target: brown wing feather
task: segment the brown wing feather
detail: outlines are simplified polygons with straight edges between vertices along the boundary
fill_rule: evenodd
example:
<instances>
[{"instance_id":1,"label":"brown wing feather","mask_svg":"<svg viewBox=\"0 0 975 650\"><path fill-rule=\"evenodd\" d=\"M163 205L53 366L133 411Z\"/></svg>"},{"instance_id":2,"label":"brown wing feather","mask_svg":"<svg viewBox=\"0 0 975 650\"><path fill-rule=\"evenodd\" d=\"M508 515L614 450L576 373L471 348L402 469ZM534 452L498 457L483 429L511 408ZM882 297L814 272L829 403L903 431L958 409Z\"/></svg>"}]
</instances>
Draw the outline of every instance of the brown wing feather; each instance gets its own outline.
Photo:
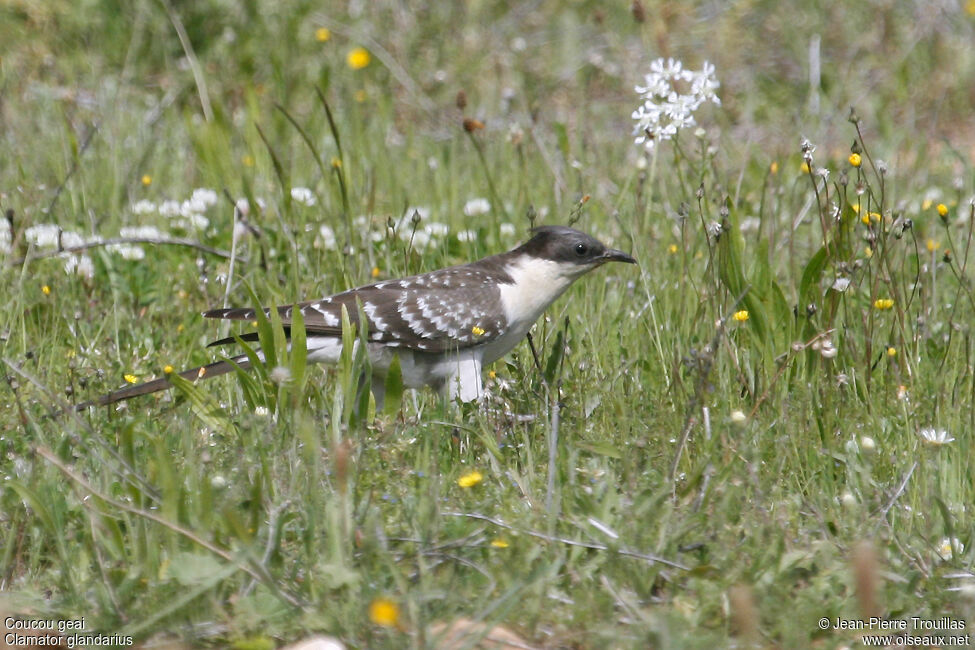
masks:
<instances>
[{"instance_id":1,"label":"brown wing feather","mask_svg":"<svg viewBox=\"0 0 975 650\"><path fill-rule=\"evenodd\" d=\"M498 282L510 279L498 270L492 257L477 264L447 268L426 274L372 284L318 300L276 307L285 328L293 323L293 309L300 308L308 335L341 336L341 308L345 306L352 324L358 325L360 307L366 318L370 340L396 347L433 352L464 348L491 341L502 334L506 325L500 308ZM254 320L254 309L232 308L212 310L204 313L204 317L237 320Z\"/></svg>"}]
</instances>

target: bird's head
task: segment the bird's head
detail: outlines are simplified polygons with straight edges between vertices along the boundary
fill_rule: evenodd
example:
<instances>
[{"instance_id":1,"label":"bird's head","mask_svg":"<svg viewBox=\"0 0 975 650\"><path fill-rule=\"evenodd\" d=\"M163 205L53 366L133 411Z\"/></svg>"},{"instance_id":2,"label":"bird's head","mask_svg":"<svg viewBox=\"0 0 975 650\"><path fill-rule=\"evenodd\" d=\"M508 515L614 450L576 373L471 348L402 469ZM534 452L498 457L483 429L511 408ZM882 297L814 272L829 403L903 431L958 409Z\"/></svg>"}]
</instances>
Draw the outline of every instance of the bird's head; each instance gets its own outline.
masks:
<instances>
[{"instance_id":1,"label":"bird's head","mask_svg":"<svg viewBox=\"0 0 975 650\"><path fill-rule=\"evenodd\" d=\"M532 229L533 237L519 248L519 251L541 259L555 262L566 269L570 275L581 275L607 262L615 261L635 264L636 260L630 255L620 250L610 248L586 233L564 226L542 226Z\"/></svg>"}]
</instances>

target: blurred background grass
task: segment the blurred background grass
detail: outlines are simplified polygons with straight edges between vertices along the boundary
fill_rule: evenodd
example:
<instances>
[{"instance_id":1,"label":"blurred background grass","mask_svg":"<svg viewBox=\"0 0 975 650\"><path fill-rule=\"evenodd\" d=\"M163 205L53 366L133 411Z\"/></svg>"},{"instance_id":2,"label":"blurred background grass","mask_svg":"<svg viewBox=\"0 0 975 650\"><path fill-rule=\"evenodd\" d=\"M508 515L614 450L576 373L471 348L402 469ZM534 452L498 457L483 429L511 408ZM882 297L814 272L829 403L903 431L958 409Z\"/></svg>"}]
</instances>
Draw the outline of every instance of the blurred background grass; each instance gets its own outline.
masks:
<instances>
[{"instance_id":1,"label":"blurred background grass","mask_svg":"<svg viewBox=\"0 0 975 650\"><path fill-rule=\"evenodd\" d=\"M955 2L731 3L470 2L433 4L6 0L0 4L0 204L10 222L0 326L5 375L0 447L3 607L30 618L85 617L90 630L131 634L139 641L269 648L319 630L357 647L438 646L434 624L466 617L505 626L538 647L716 647L749 641L772 647L840 647L856 637L817 628L819 617L972 617L964 579L972 564L970 446L975 389L970 324L975 313L966 261L971 231L975 5ZM550 382L560 380L561 423L555 513L545 507L549 392L524 345L493 369L491 410L453 411L426 393L405 399L402 413L366 424L352 419L342 389L352 370L311 371L307 382L232 379L73 418L44 419L44 405L87 398L124 382L211 359L202 345L225 333L195 315L225 302L248 304L247 285L267 304L316 297L372 280L427 270L507 249L526 236L530 213L546 224L569 221L636 255L640 270L606 268L579 283L540 323L536 335ZM716 65L722 103L697 116L703 131L660 146L649 161L631 139L634 89L657 56ZM82 238L116 236L123 227L148 226L238 255L235 262L180 245L146 246L141 260L93 248L91 278L65 272L62 258L14 263L44 247L30 245L29 227L51 223ZM134 208L139 201L184 201L200 186L219 194L201 229ZM847 119L853 106L862 123L861 145L890 168L883 178L846 160L858 133ZM817 202L799 150L802 136L817 144L814 166L833 172ZM450 232L418 241L409 220L415 209ZM249 200L248 231L234 240L234 211L226 197ZM715 321L745 306L751 316L715 339ZM925 444L919 430L944 429L956 439L945 446ZM667 557L690 571L618 554L619 549ZM395 605L395 626L369 610L380 596ZM825 338L840 348L832 361L813 345ZM466 489L456 481L476 468L485 480ZM295 186L312 190L313 206L292 197ZM853 279L849 292L831 291L835 277ZM862 586L873 579L881 586L873 605ZM490 201L487 213L464 208L480 196ZM339 150L317 88L334 114ZM750 303L734 305L744 285L752 286ZM705 234L712 222L726 227L722 238ZM485 126L468 134L464 118Z\"/></svg>"}]
</instances>

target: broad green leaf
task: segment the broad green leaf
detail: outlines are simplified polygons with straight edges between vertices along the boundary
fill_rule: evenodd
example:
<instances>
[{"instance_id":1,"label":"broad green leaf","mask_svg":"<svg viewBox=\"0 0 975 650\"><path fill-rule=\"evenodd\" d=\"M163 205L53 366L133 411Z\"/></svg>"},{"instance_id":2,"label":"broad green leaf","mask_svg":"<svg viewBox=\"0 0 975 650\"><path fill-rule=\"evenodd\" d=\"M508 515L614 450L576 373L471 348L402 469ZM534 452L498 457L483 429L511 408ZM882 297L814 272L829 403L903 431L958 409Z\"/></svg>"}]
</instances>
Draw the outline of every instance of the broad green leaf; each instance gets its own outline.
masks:
<instances>
[{"instance_id":1,"label":"broad green leaf","mask_svg":"<svg viewBox=\"0 0 975 650\"><path fill-rule=\"evenodd\" d=\"M394 353L393 359L387 372L385 379L385 395L384 414L389 415L395 415L400 411L402 403L402 398L404 391L399 355Z\"/></svg>"},{"instance_id":2,"label":"broad green leaf","mask_svg":"<svg viewBox=\"0 0 975 650\"><path fill-rule=\"evenodd\" d=\"M225 433L235 432L235 428L230 418L213 397L191 382L174 373L169 377L170 381L177 390L186 397L194 414L208 427L216 432Z\"/></svg>"}]
</instances>

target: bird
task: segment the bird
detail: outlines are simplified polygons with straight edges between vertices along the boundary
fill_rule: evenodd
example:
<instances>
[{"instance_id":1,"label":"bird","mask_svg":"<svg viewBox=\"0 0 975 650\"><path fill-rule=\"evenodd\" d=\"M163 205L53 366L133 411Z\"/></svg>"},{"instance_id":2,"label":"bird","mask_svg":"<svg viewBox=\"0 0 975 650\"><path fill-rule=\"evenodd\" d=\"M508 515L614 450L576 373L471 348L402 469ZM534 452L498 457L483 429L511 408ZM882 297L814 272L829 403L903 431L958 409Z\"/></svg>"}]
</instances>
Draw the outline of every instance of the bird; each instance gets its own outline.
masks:
<instances>
[{"instance_id":1,"label":"bird","mask_svg":"<svg viewBox=\"0 0 975 650\"><path fill-rule=\"evenodd\" d=\"M483 394L482 369L507 354L525 337L535 322L577 279L608 262L636 263L634 256L609 247L588 234L567 226L545 225L530 229L531 237L517 248L472 262L397 279L384 280L316 300L275 307L288 339L296 309L303 316L308 363L336 364L342 356L342 307L352 325L359 326L360 314L365 317L365 337L371 368L371 387L377 408L382 408L386 376L397 355L405 388L433 387L448 398L472 403ZM102 406L170 388L173 383L165 376L144 383L129 386L77 405L76 410ZM251 365L246 353L178 373L185 379L211 378ZM257 316L254 308L222 308L203 312L203 318L251 321ZM239 339L232 337L212 342L208 347L230 344ZM258 340L253 331L238 337L246 341ZM272 308L262 308L269 316Z\"/></svg>"}]
</instances>

